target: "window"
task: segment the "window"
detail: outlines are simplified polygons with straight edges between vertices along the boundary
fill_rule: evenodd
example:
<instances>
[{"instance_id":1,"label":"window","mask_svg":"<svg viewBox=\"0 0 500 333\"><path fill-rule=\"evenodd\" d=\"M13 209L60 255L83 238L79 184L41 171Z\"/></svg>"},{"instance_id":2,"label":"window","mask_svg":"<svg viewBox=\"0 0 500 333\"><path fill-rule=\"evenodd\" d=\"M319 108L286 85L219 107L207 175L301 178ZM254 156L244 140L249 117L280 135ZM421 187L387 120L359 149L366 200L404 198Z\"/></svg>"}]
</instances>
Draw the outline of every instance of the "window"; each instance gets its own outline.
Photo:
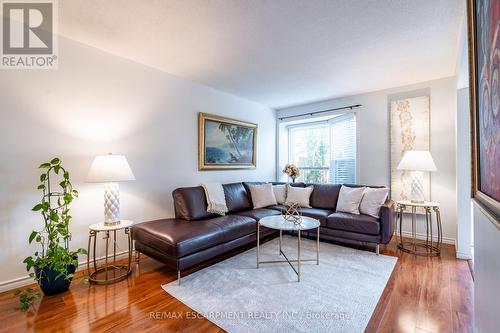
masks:
<instances>
[{"instance_id":1,"label":"window","mask_svg":"<svg viewBox=\"0 0 500 333\"><path fill-rule=\"evenodd\" d=\"M311 123L298 124L287 126L288 132L288 144L281 147L282 148L288 146L288 160L284 162L292 163L298 166L301 170L301 174L297 181L301 181L309 183L356 183L356 121L355 114L352 112L336 116L326 121Z\"/></svg>"},{"instance_id":2,"label":"window","mask_svg":"<svg viewBox=\"0 0 500 333\"><path fill-rule=\"evenodd\" d=\"M354 113L349 113L333 118L330 122L330 142L331 146L330 155L330 183L341 183L356 184L356 119Z\"/></svg>"}]
</instances>

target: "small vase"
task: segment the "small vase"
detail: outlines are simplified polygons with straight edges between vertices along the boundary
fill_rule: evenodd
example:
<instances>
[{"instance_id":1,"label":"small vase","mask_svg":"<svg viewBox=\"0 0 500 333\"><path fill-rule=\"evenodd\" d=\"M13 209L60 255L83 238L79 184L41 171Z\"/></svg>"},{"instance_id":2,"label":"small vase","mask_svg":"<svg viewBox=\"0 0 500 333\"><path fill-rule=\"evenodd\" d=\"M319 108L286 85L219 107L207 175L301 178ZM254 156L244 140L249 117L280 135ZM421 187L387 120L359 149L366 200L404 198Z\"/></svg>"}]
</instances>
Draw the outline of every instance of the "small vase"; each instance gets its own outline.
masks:
<instances>
[{"instance_id":1,"label":"small vase","mask_svg":"<svg viewBox=\"0 0 500 333\"><path fill-rule=\"evenodd\" d=\"M292 183L295 183L295 179L297 179L295 177L291 177L292 181Z\"/></svg>"}]
</instances>

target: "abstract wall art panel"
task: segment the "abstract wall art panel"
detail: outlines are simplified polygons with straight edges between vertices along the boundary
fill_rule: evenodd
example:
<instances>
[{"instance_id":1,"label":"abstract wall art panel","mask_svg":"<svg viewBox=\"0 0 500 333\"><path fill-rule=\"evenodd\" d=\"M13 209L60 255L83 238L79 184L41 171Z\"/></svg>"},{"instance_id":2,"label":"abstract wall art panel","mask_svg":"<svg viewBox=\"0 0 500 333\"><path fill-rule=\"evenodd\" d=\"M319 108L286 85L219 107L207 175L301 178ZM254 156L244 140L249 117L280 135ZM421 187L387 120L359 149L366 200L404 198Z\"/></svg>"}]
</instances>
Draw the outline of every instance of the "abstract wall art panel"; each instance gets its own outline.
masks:
<instances>
[{"instance_id":1,"label":"abstract wall art panel","mask_svg":"<svg viewBox=\"0 0 500 333\"><path fill-rule=\"evenodd\" d=\"M423 96L411 98L391 101L390 106L391 142L391 196L392 200L410 200L411 192L411 182L410 171L402 170L398 170L397 168L405 152L409 150L430 150L430 117L429 96ZM424 192L425 200L430 200L430 176L427 171L424 175Z\"/></svg>"}]
</instances>

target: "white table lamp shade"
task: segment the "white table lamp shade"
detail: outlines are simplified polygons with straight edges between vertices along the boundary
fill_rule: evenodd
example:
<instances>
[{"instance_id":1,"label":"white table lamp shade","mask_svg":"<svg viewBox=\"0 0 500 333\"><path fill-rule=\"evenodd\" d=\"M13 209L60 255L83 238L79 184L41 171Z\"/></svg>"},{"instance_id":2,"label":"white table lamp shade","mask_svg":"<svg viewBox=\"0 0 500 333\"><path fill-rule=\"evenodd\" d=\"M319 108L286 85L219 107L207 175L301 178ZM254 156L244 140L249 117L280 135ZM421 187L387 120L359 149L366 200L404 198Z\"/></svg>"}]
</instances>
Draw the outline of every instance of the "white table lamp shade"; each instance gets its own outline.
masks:
<instances>
[{"instance_id":1,"label":"white table lamp shade","mask_svg":"<svg viewBox=\"0 0 500 333\"><path fill-rule=\"evenodd\" d=\"M429 151L425 151L409 150L411 151L406 151L403 157L398 166L398 170L422 171L437 171L436 166Z\"/></svg>"},{"instance_id":2,"label":"white table lamp shade","mask_svg":"<svg viewBox=\"0 0 500 333\"><path fill-rule=\"evenodd\" d=\"M438 171L429 151L425 151L409 150L411 151L406 151L403 157L398 166L398 170L404 170L411 171L411 202L417 203L421 203L425 201L424 191L423 186L423 172Z\"/></svg>"},{"instance_id":3,"label":"white table lamp shade","mask_svg":"<svg viewBox=\"0 0 500 333\"><path fill-rule=\"evenodd\" d=\"M100 182L105 183L104 202L104 210L105 212L104 225L115 225L120 223L120 211L119 186L117 182L135 180L134 176L125 156L108 154L109 155L101 155L94 158L87 177L87 182Z\"/></svg>"},{"instance_id":4,"label":"white table lamp shade","mask_svg":"<svg viewBox=\"0 0 500 333\"><path fill-rule=\"evenodd\" d=\"M125 156L121 155L115 155L110 154L104 155L96 156L93 161L90 168L87 178L87 182L111 182L126 181L135 180L135 178Z\"/></svg>"}]
</instances>

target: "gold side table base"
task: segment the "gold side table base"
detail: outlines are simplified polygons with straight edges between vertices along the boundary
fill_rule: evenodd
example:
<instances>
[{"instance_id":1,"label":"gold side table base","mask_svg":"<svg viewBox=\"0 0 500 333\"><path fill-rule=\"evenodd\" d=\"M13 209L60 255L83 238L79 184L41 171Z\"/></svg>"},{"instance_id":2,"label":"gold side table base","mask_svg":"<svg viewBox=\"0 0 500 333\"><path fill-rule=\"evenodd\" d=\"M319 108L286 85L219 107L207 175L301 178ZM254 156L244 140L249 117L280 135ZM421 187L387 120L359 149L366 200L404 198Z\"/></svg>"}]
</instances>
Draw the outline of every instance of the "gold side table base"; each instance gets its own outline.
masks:
<instances>
[{"instance_id":1,"label":"gold side table base","mask_svg":"<svg viewBox=\"0 0 500 333\"><path fill-rule=\"evenodd\" d=\"M397 201L397 218L399 221L399 236L396 230L397 246L401 251L421 256L426 256L430 257L439 256L442 243L442 228L440 212L438 203L431 202L417 203L412 203L408 201ZM426 232L426 240L417 240L417 232L416 228L417 220L417 211L418 207L424 209L425 213L424 219ZM403 216L407 207L411 208L411 241L404 241L403 238L402 228L403 224ZM432 215L433 211L436 217L437 237L436 241L435 238L434 240Z\"/></svg>"},{"instance_id":2,"label":"gold side table base","mask_svg":"<svg viewBox=\"0 0 500 333\"><path fill-rule=\"evenodd\" d=\"M127 279L131 272L132 242L131 230L129 226L133 224L127 221L127 225L107 226L98 225L96 226L92 225L89 233L87 261L87 269L89 277L89 281L91 284L104 285L115 283ZM117 265L116 261L117 253L117 230L121 229L123 229L128 238L128 265ZM100 231L105 234L104 238L105 242L105 254L104 259L105 263L100 267L97 265L96 250L97 237ZM112 244L112 253L109 253L110 233L113 235ZM92 252L93 256L91 260L91 244L93 250ZM93 271L91 268L91 261L93 265Z\"/></svg>"},{"instance_id":3,"label":"gold side table base","mask_svg":"<svg viewBox=\"0 0 500 333\"><path fill-rule=\"evenodd\" d=\"M415 246L415 250L411 249L412 246L413 248L413 242L405 241L407 242L400 242L398 245L398 249L399 249L404 252L413 254L421 256L439 256L440 254L440 249L436 246L431 246L424 243L416 243Z\"/></svg>"},{"instance_id":4,"label":"gold side table base","mask_svg":"<svg viewBox=\"0 0 500 333\"><path fill-rule=\"evenodd\" d=\"M100 268L96 271L92 272L89 277L89 281L94 284L101 285L112 284L126 279L131 274L131 270L128 266L122 265L112 265L114 266ZM101 278L102 274L105 277ZM106 278L106 274L109 276Z\"/></svg>"}]
</instances>

